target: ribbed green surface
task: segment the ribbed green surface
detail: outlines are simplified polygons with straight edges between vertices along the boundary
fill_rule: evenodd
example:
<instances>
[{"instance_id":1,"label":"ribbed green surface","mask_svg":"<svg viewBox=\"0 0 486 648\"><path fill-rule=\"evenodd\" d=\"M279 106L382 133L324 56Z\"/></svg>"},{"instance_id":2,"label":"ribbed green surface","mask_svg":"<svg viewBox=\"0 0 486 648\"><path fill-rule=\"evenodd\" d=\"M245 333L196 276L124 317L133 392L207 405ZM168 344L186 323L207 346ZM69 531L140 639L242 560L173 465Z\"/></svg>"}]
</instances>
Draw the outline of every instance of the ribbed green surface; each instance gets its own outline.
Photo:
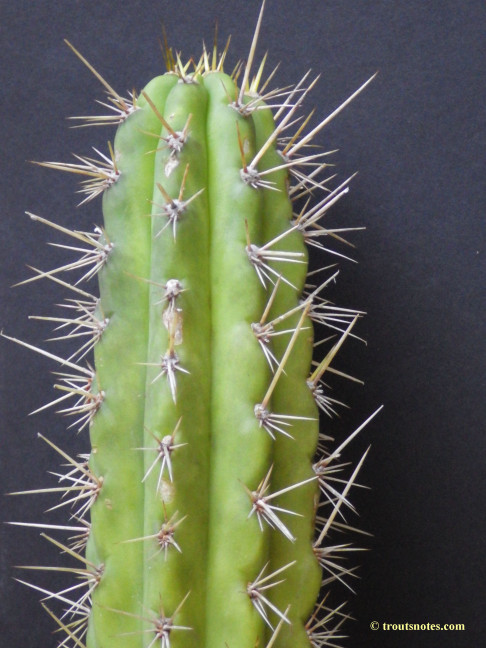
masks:
<instances>
[{"instance_id":1,"label":"ribbed green surface","mask_svg":"<svg viewBox=\"0 0 486 648\"><path fill-rule=\"evenodd\" d=\"M247 236L258 247L290 228L292 209L286 190L286 171L265 176L279 191L250 187L241 179L241 145L248 165L275 127L269 110L242 117L227 101L238 94L233 79L220 72L212 72L185 84L172 73L151 82L144 91L173 131L181 132L189 123L187 141L176 155L167 144L171 134L145 100L118 130L114 152L122 176L105 194L103 204L106 232L115 247L100 277L102 311L111 321L95 353L97 376L106 397L91 429L92 448L91 467L105 481L92 511L92 529L87 556L96 564L104 563L106 571L94 593L88 636L88 648L142 648L155 639L155 621L163 619L176 626L168 634L171 648L252 648L264 645L272 633L246 591L268 562L266 575L296 560L277 580L285 581L263 593L283 613L290 603L292 626L281 631L275 647L309 648L304 628L319 590L320 574L311 546L316 488L314 481L271 500L271 505L288 508L299 516L276 512L296 540L292 542L253 512L251 496L273 464L269 494L312 477L311 460L317 441L317 409L306 383L310 365L313 335L306 321L269 403L270 412L314 419L293 421L290 439L275 431L275 441L256 417L254 409L264 398L273 375L251 326L260 320L273 285L264 287L247 255ZM296 307L306 276L306 264L270 263L298 288L280 283L270 318ZM157 459L158 447L175 432L172 444L181 445L170 453L171 474ZM304 252L302 236L296 231L277 243L276 249ZM174 224L166 216L167 198L189 202ZM261 161L260 170L282 164L273 146ZM280 360L288 345L290 334L274 338L273 351ZM160 531L173 525L173 543L161 544ZM177 280L181 293L167 299L167 286ZM298 311L282 328L296 325L302 313ZM265 608L273 627L280 619L275 613ZM161 623L155 645L163 647Z\"/></svg>"},{"instance_id":2,"label":"ribbed green surface","mask_svg":"<svg viewBox=\"0 0 486 648\"><path fill-rule=\"evenodd\" d=\"M141 643L141 638L125 637L123 633L139 630L139 620L109 610L122 610L130 614L140 614L143 588L143 547L139 544L120 544L126 540L143 535L144 513L143 454L133 449L143 445L146 368L138 364L146 360L148 333L148 286L135 278L149 276L151 237L148 201L153 195L154 156L146 154L154 148L154 138L141 131L156 132L160 130L157 118L141 98L140 108L118 130L114 145L121 175L118 180L103 196L104 227L108 238L114 247L105 266L99 276L102 312L111 320L95 350L97 388L105 391L105 398L90 427L92 449L90 463L92 471L104 481L97 500L91 509L92 526L86 556L96 565L104 564L104 574L94 594L89 631L90 645L97 648L130 648ZM176 79L165 75L156 79L149 86L148 91L162 103Z\"/></svg>"},{"instance_id":3,"label":"ribbed green surface","mask_svg":"<svg viewBox=\"0 0 486 648\"><path fill-rule=\"evenodd\" d=\"M210 95L207 132L209 147L209 188L211 208L212 348L212 438L210 494L208 597L207 621L209 646L224 646L225 640L233 648L252 645L262 632L262 622L246 594L247 584L259 571L267 550L266 534L262 534L254 516L248 519L251 504L244 487L255 489L269 461L271 446L269 437L258 425L253 409L265 388L269 377L265 359L251 330L251 323L260 317L264 303L264 291L246 255L246 222L253 240L261 240L263 233L261 214L262 196L242 182L240 172L242 166L236 123L249 161L256 151L253 121L241 117L228 104L227 96L235 96L234 84L222 74L212 74L204 79Z\"/></svg>"},{"instance_id":4,"label":"ribbed green surface","mask_svg":"<svg viewBox=\"0 0 486 648\"><path fill-rule=\"evenodd\" d=\"M287 524L296 540L292 543L280 533L273 533L271 539L271 571L275 570L295 560L296 564L282 575L286 581L274 589L273 598L278 608L284 610L291 601L289 616L293 626L285 624L280 631L277 645L281 648L293 648L310 645L303 628L313 611L322 579L321 571L312 549L315 509L318 498L318 487L315 481L283 494L278 501L279 505L300 515L286 518ZM307 317L285 366L285 372L280 378L272 397L272 408L275 413L301 417L312 420L292 420L292 427L287 428L293 438L277 434L274 446L272 482L272 491L277 491L315 476L311 466L318 439L318 409L306 382L312 358L313 328L311 320ZM299 306L307 271L307 250L300 232L294 231L276 244L278 250L302 253L302 263L276 262L273 267L297 289L281 281L269 315L269 321L284 314ZM292 216L292 206L286 194L288 175L285 169L271 175L280 192L264 191L264 227L265 239L270 241L289 229ZM260 110L254 116L259 136L257 145L262 146L273 126L273 118L270 110ZM274 146L264 157L259 166L260 170L269 169L282 164L282 158ZM291 334L273 337L273 346L276 357L280 359L284 355ZM287 330L297 327L302 315L301 309L278 325L277 330Z\"/></svg>"}]
</instances>

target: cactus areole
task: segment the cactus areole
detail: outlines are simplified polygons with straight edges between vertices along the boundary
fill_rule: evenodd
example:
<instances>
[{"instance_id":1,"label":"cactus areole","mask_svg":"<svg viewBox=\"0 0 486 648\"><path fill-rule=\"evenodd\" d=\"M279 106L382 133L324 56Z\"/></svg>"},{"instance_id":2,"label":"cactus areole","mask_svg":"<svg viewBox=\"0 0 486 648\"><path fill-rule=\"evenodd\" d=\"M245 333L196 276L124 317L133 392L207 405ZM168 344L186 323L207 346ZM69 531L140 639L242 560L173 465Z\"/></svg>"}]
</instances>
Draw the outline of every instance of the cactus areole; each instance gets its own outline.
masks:
<instances>
[{"instance_id":1,"label":"cactus areole","mask_svg":"<svg viewBox=\"0 0 486 648\"><path fill-rule=\"evenodd\" d=\"M354 575L345 558L353 548L346 537L348 496L364 457L352 471L339 461L347 439L334 449L328 436L319 437L319 409L330 416L339 405L324 383L336 354L360 314L327 302L324 287L336 277L328 268L308 275L308 244L320 249L331 266L344 231L327 229L322 221L329 207L347 192L349 179L332 190L328 185L326 154L310 144L330 117L311 129L300 108L315 82L307 74L294 86L271 92L263 78L264 63L253 65L261 14L247 62L228 74L223 70L227 51L203 51L200 61L185 64L166 47L167 73L152 80L139 95L123 98L70 46L106 87L110 115L84 118L88 124L118 125L109 153L77 158L71 163L44 162L45 166L82 175L83 202L102 196L103 222L91 232L72 231L33 213L30 217L68 237L67 249L78 257L52 270L37 270L27 282L42 278L57 282L68 294L63 314L50 318L63 336L81 341L68 360L43 349L34 349L57 362L57 397L49 404L71 418L70 426L90 436L90 455L74 458L43 437L67 466L55 487L41 490L61 493L60 505L70 510L66 527L45 524L44 536L68 555L76 582L57 593L29 584L45 594L42 604L64 633L59 645L74 648L305 648L336 645L345 613L327 600L328 584ZM314 329L331 328L330 341L314 350Z\"/></svg>"}]
</instances>

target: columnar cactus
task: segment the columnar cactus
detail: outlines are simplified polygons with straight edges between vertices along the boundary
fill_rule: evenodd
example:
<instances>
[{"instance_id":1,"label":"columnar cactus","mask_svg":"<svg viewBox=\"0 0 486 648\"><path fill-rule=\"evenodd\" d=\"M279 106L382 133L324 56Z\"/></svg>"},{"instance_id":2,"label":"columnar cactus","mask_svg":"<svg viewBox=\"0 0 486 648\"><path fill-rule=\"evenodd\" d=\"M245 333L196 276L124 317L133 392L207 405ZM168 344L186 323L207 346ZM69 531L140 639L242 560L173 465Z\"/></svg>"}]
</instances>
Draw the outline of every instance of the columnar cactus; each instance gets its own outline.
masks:
<instances>
[{"instance_id":1,"label":"columnar cactus","mask_svg":"<svg viewBox=\"0 0 486 648\"><path fill-rule=\"evenodd\" d=\"M349 439L333 450L326 435L319 441L318 408L331 415L337 405L321 380L360 313L334 306L324 298L324 288L336 275L307 278L307 244L329 251L323 241L342 237L321 223L329 207L348 191L348 180L333 190L327 189L325 154L308 146L330 117L309 131L297 112L315 82L307 75L293 88L270 92L262 79L264 63L254 70L254 56L263 7L247 62L229 74L223 71L227 51L204 51L199 61L185 64L166 47L167 73L152 80L139 95L123 99L95 72L107 91L110 116L85 118L88 123L119 125L109 153L77 158L72 164L47 162L42 165L83 175L83 203L102 195L103 223L92 232L72 231L32 213L31 218L68 236L67 248L79 257L55 270L37 271L28 281L46 277L68 290L67 315L51 318L62 334L82 341L68 360L36 348L58 363L56 387L60 394L50 405L75 419L71 426L90 435L90 455L75 459L46 439L68 467L52 490L62 493L61 505L73 508L67 529L69 540L46 537L73 558L77 584L60 592L44 591L43 604L65 634L60 646L96 648L255 648L305 648L335 644L344 613L316 602L323 582L344 581L354 572L341 560L352 547L336 533L347 529L342 510L350 505L347 497L362 461L347 480L341 478L340 452ZM314 325L331 327L334 334L327 351L313 364ZM99 297L83 286L97 274ZM296 134L289 137L289 128L298 123Z\"/></svg>"}]
</instances>

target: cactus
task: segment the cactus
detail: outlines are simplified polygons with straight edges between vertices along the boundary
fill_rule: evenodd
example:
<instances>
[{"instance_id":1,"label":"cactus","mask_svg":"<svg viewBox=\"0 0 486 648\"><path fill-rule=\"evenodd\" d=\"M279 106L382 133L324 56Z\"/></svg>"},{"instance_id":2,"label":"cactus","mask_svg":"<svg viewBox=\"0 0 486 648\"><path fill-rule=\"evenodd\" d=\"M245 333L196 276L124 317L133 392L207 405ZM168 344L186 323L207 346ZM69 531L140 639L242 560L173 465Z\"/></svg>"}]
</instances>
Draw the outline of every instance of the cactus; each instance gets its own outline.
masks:
<instances>
[{"instance_id":1,"label":"cactus","mask_svg":"<svg viewBox=\"0 0 486 648\"><path fill-rule=\"evenodd\" d=\"M42 436L67 467L56 486L39 491L61 493L60 505L71 510L67 526L43 525L46 538L71 557L76 584L56 593L30 583L44 595L42 604L65 635L59 646L98 648L225 648L334 646L346 613L326 605L327 584L355 575L342 559L352 547L337 535L348 527L341 517L364 456L347 480L342 478L341 451L363 426L332 450L327 436L319 437L319 409L330 416L340 404L329 396L322 379L361 313L329 304L322 293L335 274L308 280L308 244L335 255L322 241L341 238L341 230L328 230L321 222L328 209L347 192L350 178L331 191L327 186L325 154L308 147L315 136L369 81L311 131L297 113L315 83L307 73L293 88L271 91L263 80L264 62L256 68L254 58L264 7L263 1L248 60L229 74L223 70L228 48L204 50L199 62L185 62L166 45L167 73L152 80L139 95L122 98L71 44L71 48L94 73L108 92L109 116L83 118L89 124L119 126L108 153L76 158L72 163L43 162L44 166L82 175L82 204L102 195L103 224L89 232L70 230L34 213L30 218L67 236L64 246L78 258L50 271L38 270L23 284L43 278L59 283L69 294L64 315L50 318L60 332L56 337L81 341L69 359L15 340L57 362L56 399L39 409L53 407L74 420L68 426L90 436L90 455L75 458ZM325 353L312 365L314 328L330 327L335 335ZM83 285L97 275L99 297ZM53 538L56 530L68 531L69 540ZM323 583L326 593L316 605Z\"/></svg>"}]
</instances>

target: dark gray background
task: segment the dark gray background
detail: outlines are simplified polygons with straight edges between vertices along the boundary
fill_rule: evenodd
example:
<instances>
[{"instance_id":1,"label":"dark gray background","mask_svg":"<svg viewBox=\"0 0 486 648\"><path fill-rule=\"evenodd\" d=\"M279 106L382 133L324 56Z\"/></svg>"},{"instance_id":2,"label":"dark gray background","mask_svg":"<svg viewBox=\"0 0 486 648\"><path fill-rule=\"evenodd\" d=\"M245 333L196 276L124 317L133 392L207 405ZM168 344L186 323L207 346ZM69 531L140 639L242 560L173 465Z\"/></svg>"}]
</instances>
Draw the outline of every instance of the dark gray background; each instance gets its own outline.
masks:
<instances>
[{"instance_id":1,"label":"dark gray background","mask_svg":"<svg viewBox=\"0 0 486 648\"><path fill-rule=\"evenodd\" d=\"M259 53L269 50L269 69L281 60L277 81L281 85L297 80L308 67L323 74L308 106L315 104L321 116L331 111L377 69L378 79L318 138L323 147L340 149L336 157L340 179L359 169L350 194L333 210L332 223L367 226L353 236L358 264L344 263L335 296L338 303L368 311L359 331L369 344L350 343L336 366L367 381L363 388L344 383L337 393L354 407L330 428L338 436L353 429L382 402L385 410L354 444L348 457L359 457L370 442L373 446L360 480L372 489L354 492L362 527L375 535L364 543L372 550L359 556L361 579L348 607L357 621L347 625L349 647L466 647L480 645L485 633L485 485L484 328L485 212L484 171L485 41L486 7L482 0L400 1L268 1ZM172 44L187 56L199 53L202 37L210 44L217 17L222 41L232 33L231 62L246 56L260 2L175 0L118 2L106 0L33 1L0 2L1 155L0 160L1 325L6 333L40 344L48 329L26 319L29 314L48 313L59 292L47 283L11 290L9 286L27 276L26 263L49 268L46 229L31 223L23 213L27 209L82 230L99 221L99 202L77 210L74 179L26 164L26 160L68 160L71 151L89 155L90 145L104 147L112 135L109 129L69 130L65 116L96 112L93 99L104 96L98 83L61 42L67 37L119 91L140 87L163 69L158 40L163 19ZM45 471L57 468L58 460L35 436L39 430L57 442L83 448L86 437L66 437L62 421L50 414L28 418L26 414L52 397L48 361L4 341L0 343L2 436L0 440L2 493L45 484ZM36 603L39 595L14 582L12 564L53 563L57 558L34 531L3 527L0 549L0 646L30 648L56 645L51 622ZM3 497L1 520L35 520L48 504L44 499ZM465 623L466 632L371 632L371 620L395 623Z\"/></svg>"}]
</instances>

